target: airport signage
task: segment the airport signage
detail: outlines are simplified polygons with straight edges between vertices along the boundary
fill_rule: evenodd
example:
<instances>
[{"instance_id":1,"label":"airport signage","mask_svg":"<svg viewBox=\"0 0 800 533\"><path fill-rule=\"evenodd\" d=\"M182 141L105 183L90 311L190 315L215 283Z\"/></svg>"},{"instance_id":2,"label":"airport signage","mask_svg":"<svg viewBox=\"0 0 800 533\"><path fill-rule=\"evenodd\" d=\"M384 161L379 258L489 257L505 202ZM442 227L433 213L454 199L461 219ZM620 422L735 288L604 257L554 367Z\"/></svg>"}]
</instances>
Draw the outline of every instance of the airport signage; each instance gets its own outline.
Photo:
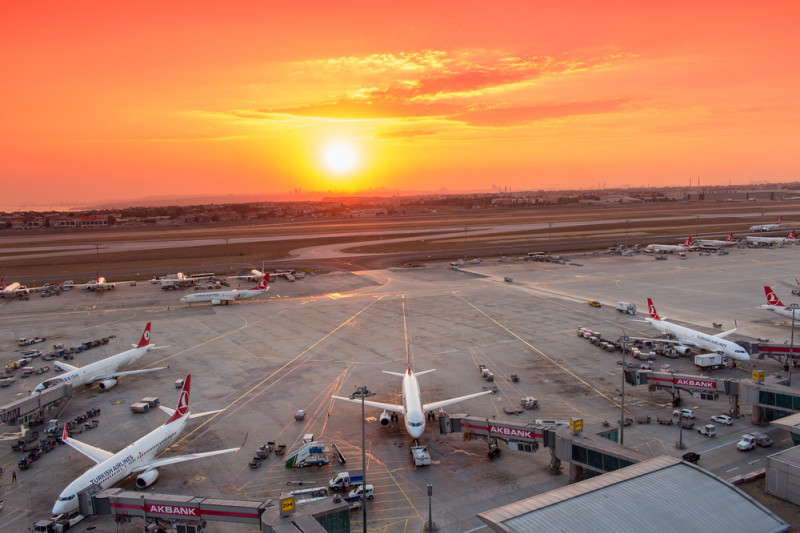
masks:
<instances>
[{"instance_id":1,"label":"airport signage","mask_svg":"<svg viewBox=\"0 0 800 533\"><path fill-rule=\"evenodd\" d=\"M688 387L709 389L716 390L716 381L714 380L690 379L686 378L675 378L675 385L683 385Z\"/></svg>"},{"instance_id":2,"label":"airport signage","mask_svg":"<svg viewBox=\"0 0 800 533\"><path fill-rule=\"evenodd\" d=\"M164 505L147 504L146 507L146 513L176 515L183 516L200 517L199 509L195 507Z\"/></svg>"},{"instance_id":3,"label":"airport signage","mask_svg":"<svg viewBox=\"0 0 800 533\"><path fill-rule=\"evenodd\" d=\"M490 425L489 428L489 434L496 434L506 436L518 437L533 440L537 437L541 437L541 435L536 435L533 431L525 429L512 428L508 427L502 427Z\"/></svg>"}]
</instances>

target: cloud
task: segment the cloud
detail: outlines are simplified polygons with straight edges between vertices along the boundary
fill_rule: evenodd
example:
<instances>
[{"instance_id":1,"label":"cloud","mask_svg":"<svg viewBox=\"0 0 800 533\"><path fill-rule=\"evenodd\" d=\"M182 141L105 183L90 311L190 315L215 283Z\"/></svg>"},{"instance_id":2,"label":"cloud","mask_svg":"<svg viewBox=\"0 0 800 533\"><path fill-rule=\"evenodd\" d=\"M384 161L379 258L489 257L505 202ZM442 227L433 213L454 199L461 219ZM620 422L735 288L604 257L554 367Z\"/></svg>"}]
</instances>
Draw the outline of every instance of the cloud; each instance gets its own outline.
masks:
<instances>
[{"instance_id":1,"label":"cloud","mask_svg":"<svg viewBox=\"0 0 800 533\"><path fill-rule=\"evenodd\" d=\"M474 126L488 126L492 127L513 126L549 119L616 112L622 110L629 101L621 99L613 99L609 100L580 102L573 102L536 106L491 108L468 111L454 118Z\"/></svg>"},{"instance_id":2,"label":"cloud","mask_svg":"<svg viewBox=\"0 0 800 533\"><path fill-rule=\"evenodd\" d=\"M397 131L385 132L377 134L376 138L388 139L403 138L411 138L421 136L430 135L434 135L437 133L431 130L399 130Z\"/></svg>"},{"instance_id":3,"label":"cloud","mask_svg":"<svg viewBox=\"0 0 800 533\"><path fill-rule=\"evenodd\" d=\"M417 53L377 54L364 57L343 57L299 63L293 67L294 75L303 75L307 83L344 79L361 81L342 96L295 106L232 111L229 115L250 119L271 119L293 117L348 120L409 119L448 119L476 126L508 126L549 118L600 113L617 110L624 102L620 100L609 100L524 106L512 105L509 100L519 99L519 90L534 91L528 99L535 100L535 83L543 78L565 76L580 71L603 69L622 60L624 56L617 54L584 57L572 56L555 57L547 56L522 57L493 51L473 51L454 54L441 51L422 51ZM387 136L408 134L387 133Z\"/></svg>"}]
</instances>

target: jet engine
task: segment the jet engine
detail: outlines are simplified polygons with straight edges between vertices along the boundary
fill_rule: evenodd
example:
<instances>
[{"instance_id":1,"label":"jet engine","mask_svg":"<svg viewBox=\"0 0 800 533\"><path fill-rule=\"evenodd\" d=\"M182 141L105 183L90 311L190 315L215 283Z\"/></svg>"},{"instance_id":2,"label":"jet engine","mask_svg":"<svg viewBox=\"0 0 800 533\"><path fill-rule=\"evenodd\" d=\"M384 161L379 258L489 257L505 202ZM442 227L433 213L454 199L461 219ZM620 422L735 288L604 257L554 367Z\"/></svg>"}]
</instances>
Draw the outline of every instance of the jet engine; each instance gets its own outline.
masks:
<instances>
[{"instance_id":1,"label":"jet engine","mask_svg":"<svg viewBox=\"0 0 800 533\"><path fill-rule=\"evenodd\" d=\"M221 300L217 299L212 299L211 302L212 305L219 305L221 304Z\"/></svg>"},{"instance_id":2,"label":"jet engine","mask_svg":"<svg viewBox=\"0 0 800 533\"><path fill-rule=\"evenodd\" d=\"M381 427L388 427L390 424L391 420L391 416L385 411L380 415L379 419Z\"/></svg>"},{"instance_id":3,"label":"jet engine","mask_svg":"<svg viewBox=\"0 0 800 533\"><path fill-rule=\"evenodd\" d=\"M136 481L136 487L140 489L146 488L153 484L157 479L159 475L158 469L150 469L137 476Z\"/></svg>"},{"instance_id":4,"label":"jet engine","mask_svg":"<svg viewBox=\"0 0 800 533\"><path fill-rule=\"evenodd\" d=\"M109 389L113 387L117 384L117 380L115 379L107 379L109 380L104 380L100 382L99 382L98 386L101 391L104 391Z\"/></svg>"},{"instance_id":5,"label":"jet engine","mask_svg":"<svg viewBox=\"0 0 800 533\"><path fill-rule=\"evenodd\" d=\"M687 355L691 353L691 347L683 345L676 345L674 348L677 353L681 355Z\"/></svg>"}]
</instances>

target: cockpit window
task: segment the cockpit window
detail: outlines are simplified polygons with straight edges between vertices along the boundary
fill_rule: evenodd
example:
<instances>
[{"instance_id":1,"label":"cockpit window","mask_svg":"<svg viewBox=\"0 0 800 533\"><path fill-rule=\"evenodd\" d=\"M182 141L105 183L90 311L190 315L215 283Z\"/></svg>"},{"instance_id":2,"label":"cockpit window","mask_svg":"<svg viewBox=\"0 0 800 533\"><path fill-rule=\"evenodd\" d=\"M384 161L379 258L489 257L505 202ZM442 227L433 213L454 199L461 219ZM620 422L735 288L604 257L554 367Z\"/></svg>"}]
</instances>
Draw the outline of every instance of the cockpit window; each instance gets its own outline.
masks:
<instances>
[{"instance_id":1,"label":"cockpit window","mask_svg":"<svg viewBox=\"0 0 800 533\"><path fill-rule=\"evenodd\" d=\"M62 378L52 378L54 379L47 380L43 382L38 386L37 386L36 390L43 390L54 386L62 382Z\"/></svg>"},{"instance_id":2,"label":"cockpit window","mask_svg":"<svg viewBox=\"0 0 800 533\"><path fill-rule=\"evenodd\" d=\"M59 496L58 501L69 501L75 498L77 496L75 494L65 497L60 497Z\"/></svg>"}]
</instances>

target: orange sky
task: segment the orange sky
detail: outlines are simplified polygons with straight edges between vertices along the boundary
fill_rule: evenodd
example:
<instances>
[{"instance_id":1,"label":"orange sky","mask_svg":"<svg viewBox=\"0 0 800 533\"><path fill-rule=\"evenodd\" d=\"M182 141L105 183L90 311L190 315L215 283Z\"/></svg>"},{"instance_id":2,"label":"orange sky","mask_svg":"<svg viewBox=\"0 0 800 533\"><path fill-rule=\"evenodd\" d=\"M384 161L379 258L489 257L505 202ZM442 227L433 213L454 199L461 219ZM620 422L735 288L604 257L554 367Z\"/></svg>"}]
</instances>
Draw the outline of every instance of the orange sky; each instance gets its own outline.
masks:
<instances>
[{"instance_id":1,"label":"orange sky","mask_svg":"<svg viewBox=\"0 0 800 533\"><path fill-rule=\"evenodd\" d=\"M4 193L0 209L60 202L78 206L112 199L224 192L236 194L323 190L349 191L376 188L411 190L490 190L493 184L514 190L676 184L743 184L800 179L799 119L800 3L796 1L654 2L375 2L9 2L0 18L0 63L4 80L0 87L0 171ZM322 162L326 143L342 141L356 152L357 164L352 170L335 172Z\"/></svg>"}]
</instances>

